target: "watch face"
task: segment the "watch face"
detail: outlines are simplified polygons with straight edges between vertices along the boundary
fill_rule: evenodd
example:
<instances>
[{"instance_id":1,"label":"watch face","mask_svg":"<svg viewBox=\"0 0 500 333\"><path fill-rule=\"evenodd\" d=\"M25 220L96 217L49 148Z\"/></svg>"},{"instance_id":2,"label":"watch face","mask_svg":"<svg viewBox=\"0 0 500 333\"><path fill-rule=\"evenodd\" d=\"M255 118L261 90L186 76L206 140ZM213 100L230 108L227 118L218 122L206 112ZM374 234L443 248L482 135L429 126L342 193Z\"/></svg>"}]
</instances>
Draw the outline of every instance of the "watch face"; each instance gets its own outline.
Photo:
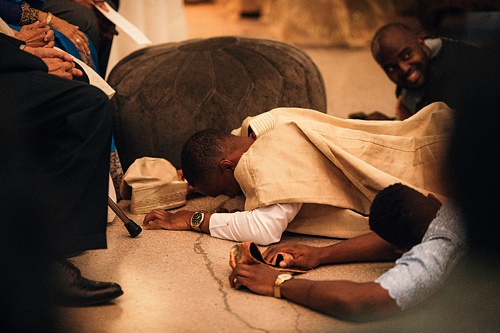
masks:
<instances>
[{"instance_id":1,"label":"watch face","mask_svg":"<svg viewBox=\"0 0 500 333\"><path fill-rule=\"evenodd\" d=\"M203 218L203 214L199 212L196 212L192 217L191 221L193 225L198 225L202 222Z\"/></svg>"},{"instance_id":2,"label":"watch face","mask_svg":"<svg viewBox=\"0 0 500 333\"><path fill-rule=\"evenodd\" d=\"M292 278L292 275L287 273L285 274L281 274L278 276L283 282Z\"/></svg>"}]
</instances>

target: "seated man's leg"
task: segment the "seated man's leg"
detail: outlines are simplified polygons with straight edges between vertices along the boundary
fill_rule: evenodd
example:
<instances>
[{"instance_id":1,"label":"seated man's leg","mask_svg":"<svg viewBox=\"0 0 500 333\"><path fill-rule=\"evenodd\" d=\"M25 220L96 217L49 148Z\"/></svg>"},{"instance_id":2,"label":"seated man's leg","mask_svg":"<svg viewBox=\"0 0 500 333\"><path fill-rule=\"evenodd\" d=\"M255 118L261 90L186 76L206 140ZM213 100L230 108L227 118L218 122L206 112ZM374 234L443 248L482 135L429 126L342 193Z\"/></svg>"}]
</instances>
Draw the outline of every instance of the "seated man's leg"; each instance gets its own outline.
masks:
<instances>
[{"instance_id":1,"label":"seated man's leg","mask_svg":"<svg viewBox=\"0 0 500 333\"><path fill-rule=\"evenodd\" d=\"M8 124L11 134L9 160L18 164L16 170L20 171L15 179L9 179L15 183L21 177L34 177L33 181L21 196L30 196L36 198L35 207L39 218L45 220L47 237L53 241L52 248L58 254L107 247L105 238L107 205L107 190L111 128L111 115L109 103L105 95L99 90L89 85L36 73L34 78L32 73L21 79L29 83L29 99L20 92L16 97L11 93L9 98L2 98L6 103L6 115L11 119L4 119L3 124Z\"/></svg>"},{"instance_id":2,"label":"seated man's leg","mask_svg":"<svg viewBox=\"0 0 500 333\"><path fill-rule=\"evenodd\" d=\"M2 255L13 266L27 267L40 266L41 275L36 275L43 278L45 264L52 259L75 252L106 247L106 225L111 119L110 106L106 96L99 90L87 84L65 80L40 72L21 72L17 73L0 73L0 94L3 106L0 115L0 138L2 142L0 150L0 171L3 176L0 212L3 221L9 221L2 246ZM117 297L122 292L118 285L113 285L112 290ZM73 295L77 301L81 301L81 295ZM40 292L34 285L32 292ZM91 301L99 302L99 296Z\"/></svg>"}]
</instances>

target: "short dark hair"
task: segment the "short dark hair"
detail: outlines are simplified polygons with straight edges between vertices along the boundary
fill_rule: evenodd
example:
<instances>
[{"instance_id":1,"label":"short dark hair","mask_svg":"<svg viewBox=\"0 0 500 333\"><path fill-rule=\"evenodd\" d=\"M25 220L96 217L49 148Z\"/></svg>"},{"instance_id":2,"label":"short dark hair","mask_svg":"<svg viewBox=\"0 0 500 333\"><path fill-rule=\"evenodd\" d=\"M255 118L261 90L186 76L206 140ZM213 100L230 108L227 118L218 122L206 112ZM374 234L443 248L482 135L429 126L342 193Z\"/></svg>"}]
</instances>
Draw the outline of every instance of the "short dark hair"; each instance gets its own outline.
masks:
<instances>
[{"instance_id":1,"label":"short dark hair","mask_svg":"<svg viewBox=\"0 0 500 333\"><path fill-rule=\"evenodd\" d=\"M406 248L410 248L420 243L431 222L435 217L442 204L434 197L427 196L407 186L400 183L396 183L385 188L376 195L370 209L369 223L370 229L376 233L385 240L401 249Z\"/></svg>"},{"instance_id":2,"label":"short dark hair","mask_svg":"<svg viewBox=\"0 0 500 333\"><path fill-rule=\"evenodd\" d=\"M405 24L397 22L394 22L386 24L378 29L375 34L371 41L370 45L370 49L373 54L373 50L375 45L382 36L383 36L389 31L394 29L395 30L404 31L410 34L415 36L415 38L418 37L418 34Z\"/></svg>"},{"instance_id":3,"label":"short dark hair","mask_svg":"<svg viewBox=\"0 0 500 333\"><path fill-rule=\"evenodd\" d=\"M217 168L217 164L224 153L227 140L230 135L218 130L210 128L198 132L191 136L184 144L181 153L181 166L185 179L193 186L195 186L201 182L211 180Z\"/></svg>"}]
</instances>

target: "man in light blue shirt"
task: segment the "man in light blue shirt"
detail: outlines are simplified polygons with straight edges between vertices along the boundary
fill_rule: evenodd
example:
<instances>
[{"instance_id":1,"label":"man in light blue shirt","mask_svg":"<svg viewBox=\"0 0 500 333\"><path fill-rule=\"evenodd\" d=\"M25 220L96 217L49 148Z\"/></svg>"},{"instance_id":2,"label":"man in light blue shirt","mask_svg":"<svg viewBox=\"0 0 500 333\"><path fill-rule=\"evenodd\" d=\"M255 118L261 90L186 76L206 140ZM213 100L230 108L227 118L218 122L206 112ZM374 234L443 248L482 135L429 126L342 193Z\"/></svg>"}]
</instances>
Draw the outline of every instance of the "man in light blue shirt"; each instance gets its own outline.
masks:
<instances>
[{"instance_id":1,"label":"man in light blue shirt","mask_svg":"<svg viewBox=\"0 0 500 333\"><path fill-rule=\"evenodd\" d=\"M448 201L442 205L432 194L427 196L401 184L393 184L380 192L373 202L370 212L370 227L373 232L325 247L314 247L303 245L286 243L270 247L262 255L270 263L279 252L289 253L293 259L285 259L279 264L283 267L315 267L319 265L350 262L392 260L400 257L392 268L373 282L329 281L318 281L289 278L283 281L282 273L265 265L253 265L237 264L229 278L230 285L235 288L246 287L256 293L269 296L276 295L276 288L280 289L278 295L291 301L333 316L353 320L365 320L397 313L421 302L439 289L466 251L466 238L461 219L452 203Z\"/></svg>"},{"instance_id":2,"label":"man in light blue shirt","mask_svg":"<svg viewBox=\"0 0 500 333\"><path fill-rule=\"evenodd\" d=\"M496 55L489 50L480 48L455 40L439 37L426 37L419 35L407 26L400 23L390 23L378 29L371 43L371 51L374 58L386 74L388 78L396 84L396 95L398 99L396 110L396 119L403 120L413 115L424 107L434 102L440 101L445 103L452 109L463 109L468 105L474 105L482 101L483 97L478 92L484 91L484 85L489 85L491 80L497 79L491 73L488 66L483 65Z\"/></svg>"},{"instance_id":3,"label":"man in light blue shirt","mask_svg":"<svg viewBox=\"0 0 500 333\"><path fill-rule=\"evenodd\" d=\"M395 299L398 306L403 310L417 304L430 296L441 283L448 277L459 260L465 252L465 231L454 205L450 202L445 202L438 212L436 217L429 226L420 244L416 245L409 251L404 253L402 257L395 262L395 266L374 281L388 291L391 297Z\"/></svg>"}]
</instances>

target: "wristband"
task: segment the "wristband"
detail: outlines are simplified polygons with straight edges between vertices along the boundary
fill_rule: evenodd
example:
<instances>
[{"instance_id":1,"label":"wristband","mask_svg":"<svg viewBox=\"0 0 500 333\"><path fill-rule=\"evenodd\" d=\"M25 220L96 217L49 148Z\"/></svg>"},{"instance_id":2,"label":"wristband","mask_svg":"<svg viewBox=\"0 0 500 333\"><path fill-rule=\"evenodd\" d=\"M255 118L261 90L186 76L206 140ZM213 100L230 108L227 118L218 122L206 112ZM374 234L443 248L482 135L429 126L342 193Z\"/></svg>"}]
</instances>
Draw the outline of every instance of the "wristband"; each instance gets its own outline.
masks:
<instances>
[{"instance_id":1,"label":"wristband","mask_svg":"<svg viewBox=\"0 0 500 333\"><path fill-rule=\"evenodd\" d=\"M290 273L279 274L275 281L274 286L274 297L279 298L281 298L281 286L284 282L289 280L293 278L293 277Z\"/></svg>"},{"instance_id":2,"label":"wristband","mask_svg":"<svg viewBox=\"0 0 500 333\"><path fill-rule=\"evenodd\" d=\"M50 12L47 12L46 23L46 25L50 27L50 26L53 16Z\"/></svg>"}]
</instances>

